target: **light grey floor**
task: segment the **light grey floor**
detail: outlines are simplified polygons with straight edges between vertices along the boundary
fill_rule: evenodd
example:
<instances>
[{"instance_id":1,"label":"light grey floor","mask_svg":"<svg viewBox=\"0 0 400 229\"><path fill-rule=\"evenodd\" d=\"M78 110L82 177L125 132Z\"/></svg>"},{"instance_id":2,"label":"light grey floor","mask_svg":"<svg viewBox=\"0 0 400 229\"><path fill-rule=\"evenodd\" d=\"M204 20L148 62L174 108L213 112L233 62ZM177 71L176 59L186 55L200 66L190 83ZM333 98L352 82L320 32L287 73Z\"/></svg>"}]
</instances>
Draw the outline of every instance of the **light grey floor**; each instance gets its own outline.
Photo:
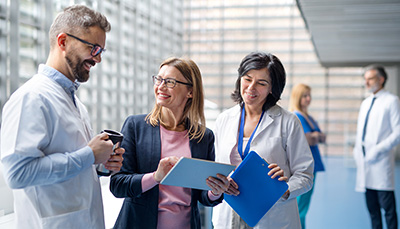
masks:
<instances>
[{"instance_id":1,"label":"light grey floor","mask_svg":"<svg viewBox=\"0 0 400 229\"><path fill-rule=\"evenodd\" d=\"M356 169L352 159L346 159L342 157L325 157L323 160L325 165L326 171L317 174L314 193L312 197L310 208L306 220L306 229L335 229L339 228L344 229L362 229L371 228L371 225L363 193L355 192L354 187L356 175ZM396 191L395 189L397 213L399 217L400 211L400 164L396 163Z\"/></svg>"},{"instance_id":2,"label":"light grey floor","mask_svg":"<svg viewBox=\"0 0 400 229\"><path fill-rule=\"evenodd\" d=\"M367 210L363 193L358 193L354 191L355 175L356 171L352 159L346 159L342 157L324 157L323 160L326 168L325 172L318 173L315 184L315 188L306 222L307 229L362 229L371 228L369 217ZM109 178L102 178L102 188L104 201L106 228L112 228L122 205L122 199L116 199L109 191L108 186ZM398 216L400 212L400 163L396 163L396 202ZM3 223L0 222L0 228L10 228L13 223L13 215L8 215L8 217L3 217ZM208 229L211 222L204 222Z\"/></svg>"},{"instance_id":3,"label":"light grey floor","mask_svg":"<svg viewBox=\"0 0 400 229\"><path fill-rule=\"evenodd\" d=\"M354 191L355 178L356 174L356 169L352 158L334 157L324 157L323 161L325 165L326 171L317 174L314 193L312 197L310 208L307 216L306 223L307 229L364 229L371 228L370 221L365 202L364 193L359 193ZM119 212L122 203L122 199L116 199L108 190L108 178L102 181L106 221L107 229L112 227ZM396 163L396 202L398 216L400 212L400 163ZM206 228L210 228L210 222L204 222Z\"/></svg>"}]
</instances>

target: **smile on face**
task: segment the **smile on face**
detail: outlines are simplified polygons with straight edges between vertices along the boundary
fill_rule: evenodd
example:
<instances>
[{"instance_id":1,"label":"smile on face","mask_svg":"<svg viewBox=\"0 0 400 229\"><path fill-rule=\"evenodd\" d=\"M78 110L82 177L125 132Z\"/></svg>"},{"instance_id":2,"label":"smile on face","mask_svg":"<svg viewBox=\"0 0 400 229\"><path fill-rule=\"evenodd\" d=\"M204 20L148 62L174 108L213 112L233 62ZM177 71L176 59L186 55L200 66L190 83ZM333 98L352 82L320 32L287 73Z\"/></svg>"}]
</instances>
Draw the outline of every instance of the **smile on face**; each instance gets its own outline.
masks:
<instances>
[{"instance_id":1,"label":"smile on face","mask_svg":"<svg viewBox=\"0 0 400 229\"><path fill-rule=\"evenodd\" d=\"M267 68L255 70L255 69L249 71L241 77L241 95L245 104L248 106L254 106L261 109L266 100L268 95L272 92L272 88L271 79Z\"/></svg>"},{"instance_id":2,"label":"smile on face","mask_svg":"<svg viewBox=\"0 0 400 229\"><path fill-rule=\"evenodd\" d=\"M85 82L89 79L89 75L91 68L95 66L95 64L101 62L101 54L94 57L91 54L93 46L84 43L70 36L66 35L69 40L71 45L69 47L66 51L65 58L67 62L68 66L69 78L73 81L77 80L80 82ZM77 35L73 34L83 40L93 44L98 45L104 49L106 38L105 32L99 27L95 26L96 27L90 27L87 33Z\"/></svg>"},{"instance_id":3,"label":"smile on face","mask_svg":"<svg viewBox=\"0 0 400 229\"><path fill-rule=\"evenodd\" d=\"M157 105L159 105L167 108L174 112L183 112L185 106L188 99L192 97L192 88L180 83L176 83L175 87L169 89L166 85L164 80L159 86L154 85L154 91ZM157 76L163 79L174 79L181 82L189 83L182 74L176 67L172 66L165 65L161 67Z\"/></svg>"}]
</instances>

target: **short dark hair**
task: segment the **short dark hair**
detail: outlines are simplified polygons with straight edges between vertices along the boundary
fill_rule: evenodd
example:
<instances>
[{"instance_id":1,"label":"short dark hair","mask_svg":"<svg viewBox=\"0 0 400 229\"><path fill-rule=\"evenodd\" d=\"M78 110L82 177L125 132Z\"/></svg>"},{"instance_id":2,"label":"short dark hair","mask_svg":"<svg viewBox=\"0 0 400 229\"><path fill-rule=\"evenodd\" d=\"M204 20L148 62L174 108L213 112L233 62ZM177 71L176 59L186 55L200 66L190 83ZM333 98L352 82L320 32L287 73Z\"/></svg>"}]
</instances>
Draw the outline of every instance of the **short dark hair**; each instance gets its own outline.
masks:
<instances>
[{"instance_id":1,"label":"short dark hair","mask_svg":"<svg viewBox=\"0 0 400 229\"><path fill-rule=\"evenodd\" d=\"M384 87L387 80L387 74L383 66L375 64L372 64L367 66L364 68L364 72L363 76L367 71L374 70L376 70L378 76L380 76L384 78L384 83L383 81L382 87Z\"/></svg>"},{"instance_id":2,"label":"short dark hair","mask_svg":"<svg viewBox=\"0 0 400 229\"><path fill-rule=\"evenodd\" d=\"M234 101L243 106L243 99L240 92L240 85L241 77L243 76L251 70L259 70L267 67L271 80L271 87L272 93L268 95L266 101L263 105L263 110L265 111L275 105L280 99L286 83L286 75L284 67L280 60L274 55L270 53L258 52L252 52L243 58L238 69L238 77L235 85L235 89L231 96Z\"/></svg>"},{"instance_id":3,"label":"short dark hair","mask_svg":"<svg viewBox=\"0 0 400 229\"><path fill-rule=\"evenodd\" d=\"M74 35L78 35L92 27L97 26L101 28L104 32L108 32L111 30L111 26L107 19L104 15L89 8L83 5L74 5L67 7L61 12L57 15L52 24L50 28L49 34L50 46L52 47L55 45L58 34L63 33L73 33Z\"/></svg>"}]
</instances>

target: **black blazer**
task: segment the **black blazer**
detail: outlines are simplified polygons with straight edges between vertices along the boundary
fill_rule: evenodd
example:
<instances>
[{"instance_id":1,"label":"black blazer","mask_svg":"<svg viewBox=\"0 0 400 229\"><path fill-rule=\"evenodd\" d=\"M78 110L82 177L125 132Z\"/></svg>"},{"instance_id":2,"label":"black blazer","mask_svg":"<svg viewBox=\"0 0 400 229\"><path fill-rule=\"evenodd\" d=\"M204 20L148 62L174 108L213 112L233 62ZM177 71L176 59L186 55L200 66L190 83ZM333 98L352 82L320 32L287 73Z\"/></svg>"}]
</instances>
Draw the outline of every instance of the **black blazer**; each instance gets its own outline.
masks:
<instances>
[{"instance_id":1,"label":"black blazer","mask_svg":"<svg viewBox=\"0 0 400 229\"><path fill-rule=\"evenodd\" d=\"M142 229L153 228L157 228L159 187L158 185L147 191L142 194L141 180L144 174L156 171L160 160L161 151L160 126L153 127L145 122L145 115L136 115L127 117L121 131L124 136L121 146L125 149L123 165L120 172L113 175L110 180L110 190L116 197L125 199L117 220L114 227L116 229L138 228ZM199 143L198 140L190 140L191 157L215 161L214 141L214 135L211 130L207 129L203 138ZM192 189L191 196L191 229L201 228L200 217L198 206L198 201L205 206L214 206L222 202L223 196L215 201L210 201L208 197L207 191L202 190Z\"/></svg>"}]
</instances>

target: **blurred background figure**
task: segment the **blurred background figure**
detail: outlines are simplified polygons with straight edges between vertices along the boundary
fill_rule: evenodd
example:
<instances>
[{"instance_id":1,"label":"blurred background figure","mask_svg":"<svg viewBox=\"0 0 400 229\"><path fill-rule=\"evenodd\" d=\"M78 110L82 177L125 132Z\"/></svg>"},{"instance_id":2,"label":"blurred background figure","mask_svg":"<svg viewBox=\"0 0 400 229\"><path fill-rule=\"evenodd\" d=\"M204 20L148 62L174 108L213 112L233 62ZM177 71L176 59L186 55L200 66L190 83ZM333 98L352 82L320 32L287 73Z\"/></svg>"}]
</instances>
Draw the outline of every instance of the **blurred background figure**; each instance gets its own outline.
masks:
<instances>
[{"instance_id":1,"label":"blurred background figure","mask_svg":"<svg viewBox=\"0 0 400 229\"><path fill-rule=\"evenodd\" d=\"M318 146L319 143L325 143L326 139L326 135L319 128L318 124L308 112L308 108L311 103L311 89L308 85L302 84L298 84L293 87L289 103L289 111L294 112L301 122L314 159L314 184L310 191L298 197L297 198L298 206L302 229L306 228L305 227L305 220L310 204L311 198L314 188L315 182L316 172L325 171Z\"/></svg>"},{"instance_id":2,"label":"blurred background figure","mask_svg":"<svg viewBox=\"0 0 400 229\"><path fill-rule=\"evenodd\" d=\"M400 143L400 105L399 98L384 89L385 84L387 80L387 74L385 70L382 66L374 65L370 65L365 68L364 77L366 89L372 94L364 100L361 105L358 118L356 143L353 152L357 167L356 191L365 193L367 207L370 215L372 227L375 229L382 228L381 208L384 209L387 226L388 229L398 229L398 223L395 196L394 192L395 186L395 164L394 147Z\"/></svg>"}]
</instances>

